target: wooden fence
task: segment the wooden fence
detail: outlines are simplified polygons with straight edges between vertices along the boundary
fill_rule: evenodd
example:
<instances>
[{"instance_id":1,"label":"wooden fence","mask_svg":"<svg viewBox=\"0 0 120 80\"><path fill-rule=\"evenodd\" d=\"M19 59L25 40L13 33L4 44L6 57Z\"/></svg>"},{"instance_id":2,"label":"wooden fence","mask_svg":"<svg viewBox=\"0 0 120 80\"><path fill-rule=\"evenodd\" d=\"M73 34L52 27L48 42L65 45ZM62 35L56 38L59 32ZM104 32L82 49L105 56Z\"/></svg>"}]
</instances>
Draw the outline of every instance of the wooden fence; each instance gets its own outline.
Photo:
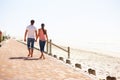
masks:
<instances>
[{"instance_id":1,"label":"wooden fence","mask_svg":"<svg viewBox=\"0 0 120 80\"><path fill-rule=\"evenodd\" d=\"M49 41L48 41L46 45L46 49L47 53L50 53L48 54L52 55L52 46L54 46L68 53L68 58L70 58L70 47L69 47L66 49L63 48L51 42L53 41L51 40Z\"/></svg>"}]
</instances>

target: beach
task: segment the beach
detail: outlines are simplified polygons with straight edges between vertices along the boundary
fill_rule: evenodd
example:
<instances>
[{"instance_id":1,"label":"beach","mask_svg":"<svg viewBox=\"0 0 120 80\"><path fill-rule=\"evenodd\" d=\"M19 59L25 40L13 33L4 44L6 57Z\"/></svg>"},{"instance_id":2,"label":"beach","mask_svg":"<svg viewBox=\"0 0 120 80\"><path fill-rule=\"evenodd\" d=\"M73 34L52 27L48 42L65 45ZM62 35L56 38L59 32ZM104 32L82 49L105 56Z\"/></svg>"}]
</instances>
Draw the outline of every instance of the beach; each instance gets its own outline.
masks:
<instances>
[{"instance_id":1,"label":"beach","mask_svg":"<svg viewBox=\"0 0 120 80\"><path fill-rule=\"evenodd\" d=\"M77 63L81 64L82 68L80 69L84 72L88 72L88 68L89 70L90 68L95 70L96 71L96 75L93 77L96 77L98 79L106 79L107 75L108 76L116 77L117 80L120 80L120 59L118 54L118 58L116 54L116 53L112 52L103 51L97 50L90 51L90 50L70 48L70 59L69 59L71 62L71 66L74 67L76 66L73 66ZM68 53L54 46L52 46L52 55L57 55L57 58L62 57L64 58L64 62L67 58L68 60ZM36 42L36 47L39 48L38 44ZM67 45L66 47L60 46L62 47L66 49L67 49ZM112 55L114 55L115 53L115 56Z\"/></svg>"},{"instance_id":2,"label":"beach","mask_svg":"<svg viewBox=\"0 0 120 80\"><path fill-rule=\"evenodd\" d=\"M86 75L92 78L92 79L95 79L95 80L105 80L107 76L112 76L112 77L115 77L117 80L120 80L120 59L119 56L117 57L116 56L108 55L108 53L103 51L95 51L94 50L93 51L92 50L91 51L86 49L86 50L85 49L76 49L76 48L70 48L70 58L68 58L68 53L54 46L53 45L51 51L53 52L51 53L52 55L48 56L48 55L46 55L48 59L48 60L53 61L53 62L56 61L56 59L55 60L51 59L52 58L54 57L54 55L56 55L57 61L60 57L63 57L63 64L66 65L65 63L66 63L66 60L70 60L71 61L71 64L67 65L67 66L70 66L68 67L68 70L69 68L73 68L76 71L81 73L82 72L82 74ZM7 71L4 69L7 68L8 66L6 66L5 62L6 63L6 61L8 61L8 63L10 62L11 63L11 61L10 60L8 60L8 58L11 58L11 60L12 60L12 59L15 60L16 59L17 60L19 59L20 60L23 59L24 57L21 57L21 55L23 56L27 56L24 53L27 53L27 47L24 45L20 43L25 43L26 44L26 42L23 42L23 40L17 40L18 42L16 42L17 41L12 39L12 40L7 40L1 43L2 45L1 49L0 49L0 53L2 53L2 54L8 54L7 52L9 52L9 54L12 54L7 56L7 55L1 55L1 58L3 60L3 62L0 62L1 65L0 67L1 67L1 71ZM20 66L19 64L18 66L15 66L16 62L15 61L12 61L13 62L12 65L11 64L8 64L8 65L11 65L11 67L8 68L11 68L9 70L7 69L9 71L8 73L2 73L1 76L3 77L3 76L7 76L5 74L11 75L11 72L10 72L11 70L10 70L12 68L12 69L17 69L16 67ZM37 58L39 55L38 53L41 53L39 52L39 45L38 42L35 42L35 47L38 51L35 51L34 55L36 56L34 58L35 60L34 62L36 62L36 65L38 61L37 61L38 58ZM95 75L92 74L89 74L88 69L92 69L95 70ZM75 65L77 63L81 65L81 69L79 68L76 69ZM16 52L17 49L17 53L20 50L20 51L23 51L21 52L22 54L16 54L14 55L15 52ZM66 46L62 46L60 45L60 47L61 47L67 50L67 47ZM16 45L17 47L14 47L12 48L12 47L10 47L12 44L13 46ZM22 72L20 71L21 68L19 68L19 70L16 72L19 73L19 71ZM48 49L48 54L49 54L50 49ZM7 59L4 58L5 56L8 57ZM24 61L18 62L21 63L22 62L24 64ZM18 79L16 76L14 80ZM111 52L110 54L115 54ZM26 50L22 50L26 48ZM45 46L45 49L46 49L46 46ZM7 47L10 47L9 49ZM58 64L58 63L55 63L55 64ZM21 79L24 79L21 77ZM8 44L9 46L6 45ZM15 55L16 57L14 57ZM17 59L17 57L19 58ZM22 58L20 59L20 57ZM4 59L6 60L4 61ZM116 52L115 55L116 55ZM15 59L12 58L15 58ZM14 62L15 62L15 65ZM13 55L11 56L11 55ZM25 64L25 65L27 65ZM24 67L22 66L22 67ZM28 68L26 67L26 68ZM22 70L22 71L24 71ZM7 49L7 50L6 50ZM12 57L13 56L13 57ZM52 56L52 57L51 56ZM50 58L51 57L51 58ZM50 59L49 58L50 58ZM46 63L47 63L47 62ZM29 69L28 69L29 70ZM9 74L8 74L9 73ZM20 73L21 74L21 73ZM27 75L27 74L26 74ZM22 76L22 75L21 75ZM5 78L4 78L5 79ZM7 78L6 78L7 79ZM26 78L27 79L27 78ZM74 79L73 80L74 80Z\"/></svg>"},{"instance_id":3,"label":"beach","mask_svg":"<svg viewBox=\"0 0 120 80\"><path fill-rule=\"evenodd\" d=\"M74 48L73 53L71 49L71 59L75 62L80 63L82 65L82 69L85 71L89 69L87 68L91 68L95 70L96 70L96 76L104 79L106 76L113 76L118 78L116 79L120 79L120 58L110 56L97 53L93 52L79 50L75 50Z\"/></svg>"}]
</instances>

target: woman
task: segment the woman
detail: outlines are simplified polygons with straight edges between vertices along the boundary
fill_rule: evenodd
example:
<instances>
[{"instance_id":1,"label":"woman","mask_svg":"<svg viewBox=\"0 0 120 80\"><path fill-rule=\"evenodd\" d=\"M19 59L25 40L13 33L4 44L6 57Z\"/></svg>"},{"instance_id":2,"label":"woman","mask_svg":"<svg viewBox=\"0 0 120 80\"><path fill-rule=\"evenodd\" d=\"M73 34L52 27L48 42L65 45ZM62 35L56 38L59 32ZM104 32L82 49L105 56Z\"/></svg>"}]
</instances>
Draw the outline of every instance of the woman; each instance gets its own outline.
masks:
<instances>
[{"instance_id":1,"label":"woman","mask_svg":"<svg viewBox=\"0 0 120 80\"><path fill-rule=\"evenodd\" d=\"M38 33L37 37L39 38L39 43L41 54L40 59L43 59L41 58L45 59L45 57L43 53L44 53L44 49L46 41L48 41L47 29L46 31L44 28L45 24L43 23L42 22L41 27L42 28L38 29Z\"/></svg>"}]
</instances>

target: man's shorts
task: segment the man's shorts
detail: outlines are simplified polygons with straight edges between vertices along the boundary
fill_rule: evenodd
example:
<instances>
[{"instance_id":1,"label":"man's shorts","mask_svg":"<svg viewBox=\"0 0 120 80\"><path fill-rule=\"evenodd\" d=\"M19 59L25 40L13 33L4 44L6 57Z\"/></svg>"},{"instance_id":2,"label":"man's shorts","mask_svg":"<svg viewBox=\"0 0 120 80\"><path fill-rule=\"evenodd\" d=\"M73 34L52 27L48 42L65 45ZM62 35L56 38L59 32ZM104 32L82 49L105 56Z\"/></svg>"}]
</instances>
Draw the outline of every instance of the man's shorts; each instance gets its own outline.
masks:
<instances>
[{"instance_id":1,"label":"man's shorts","mask_svg":"<svg viewBox=\"0 0 120 80\"><path fill-rule=\"evenodd\" d=\"M34 43L35 39L33 38L28 38L27 41L27 45L28 49L32 48L33 50L34 46Z\"/></svg>"}]
</instances>

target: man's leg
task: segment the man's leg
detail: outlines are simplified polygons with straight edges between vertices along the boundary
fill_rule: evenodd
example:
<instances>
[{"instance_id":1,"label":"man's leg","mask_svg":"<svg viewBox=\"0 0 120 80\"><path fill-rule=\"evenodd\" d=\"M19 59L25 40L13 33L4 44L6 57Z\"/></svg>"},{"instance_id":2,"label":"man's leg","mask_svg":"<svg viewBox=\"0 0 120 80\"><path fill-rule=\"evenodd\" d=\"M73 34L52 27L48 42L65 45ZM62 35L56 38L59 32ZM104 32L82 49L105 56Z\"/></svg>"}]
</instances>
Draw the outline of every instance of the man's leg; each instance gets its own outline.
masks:
<instances>
[{"instance_id":1,"label":"man's leg","mask_svg":"<svg viewBox=\"0 0 120 80\"><path fill-rule=\"evenodd\" d=\"M30 45L30 39L28 37L27 41L28 53L29 51L28 56L28 58L31 54Z\"/></svg>"},{"instance_id":2,"label":"man's leg","mask_svg":"<svg viewBox=\"0 0 120 80\"><path fill-rule=\"evenodd\" d=\"M28 53L29 51L28 56L28 58L31 54L30 48L28 48Z\"/></svg>"},{"instance_id":3,"label":"man's leg","mask_svg":"<svg viewBox=\"0 0 120 80\"><path fill-rule=\"evenodd\" d=\"M33 57L33 49L31 47L31 57Z\"/></svg>"},{"instance_id":4,"label":"man's leg","mask_svg":"<svg viewBox=\"0 0 120 80\"><path fill-rule=\"evenodd\" d=\"M31 39L31 57L33 57L33 56L34 44L35 39L33 39L35 38Z\"/></svg>"}]
</instances>

